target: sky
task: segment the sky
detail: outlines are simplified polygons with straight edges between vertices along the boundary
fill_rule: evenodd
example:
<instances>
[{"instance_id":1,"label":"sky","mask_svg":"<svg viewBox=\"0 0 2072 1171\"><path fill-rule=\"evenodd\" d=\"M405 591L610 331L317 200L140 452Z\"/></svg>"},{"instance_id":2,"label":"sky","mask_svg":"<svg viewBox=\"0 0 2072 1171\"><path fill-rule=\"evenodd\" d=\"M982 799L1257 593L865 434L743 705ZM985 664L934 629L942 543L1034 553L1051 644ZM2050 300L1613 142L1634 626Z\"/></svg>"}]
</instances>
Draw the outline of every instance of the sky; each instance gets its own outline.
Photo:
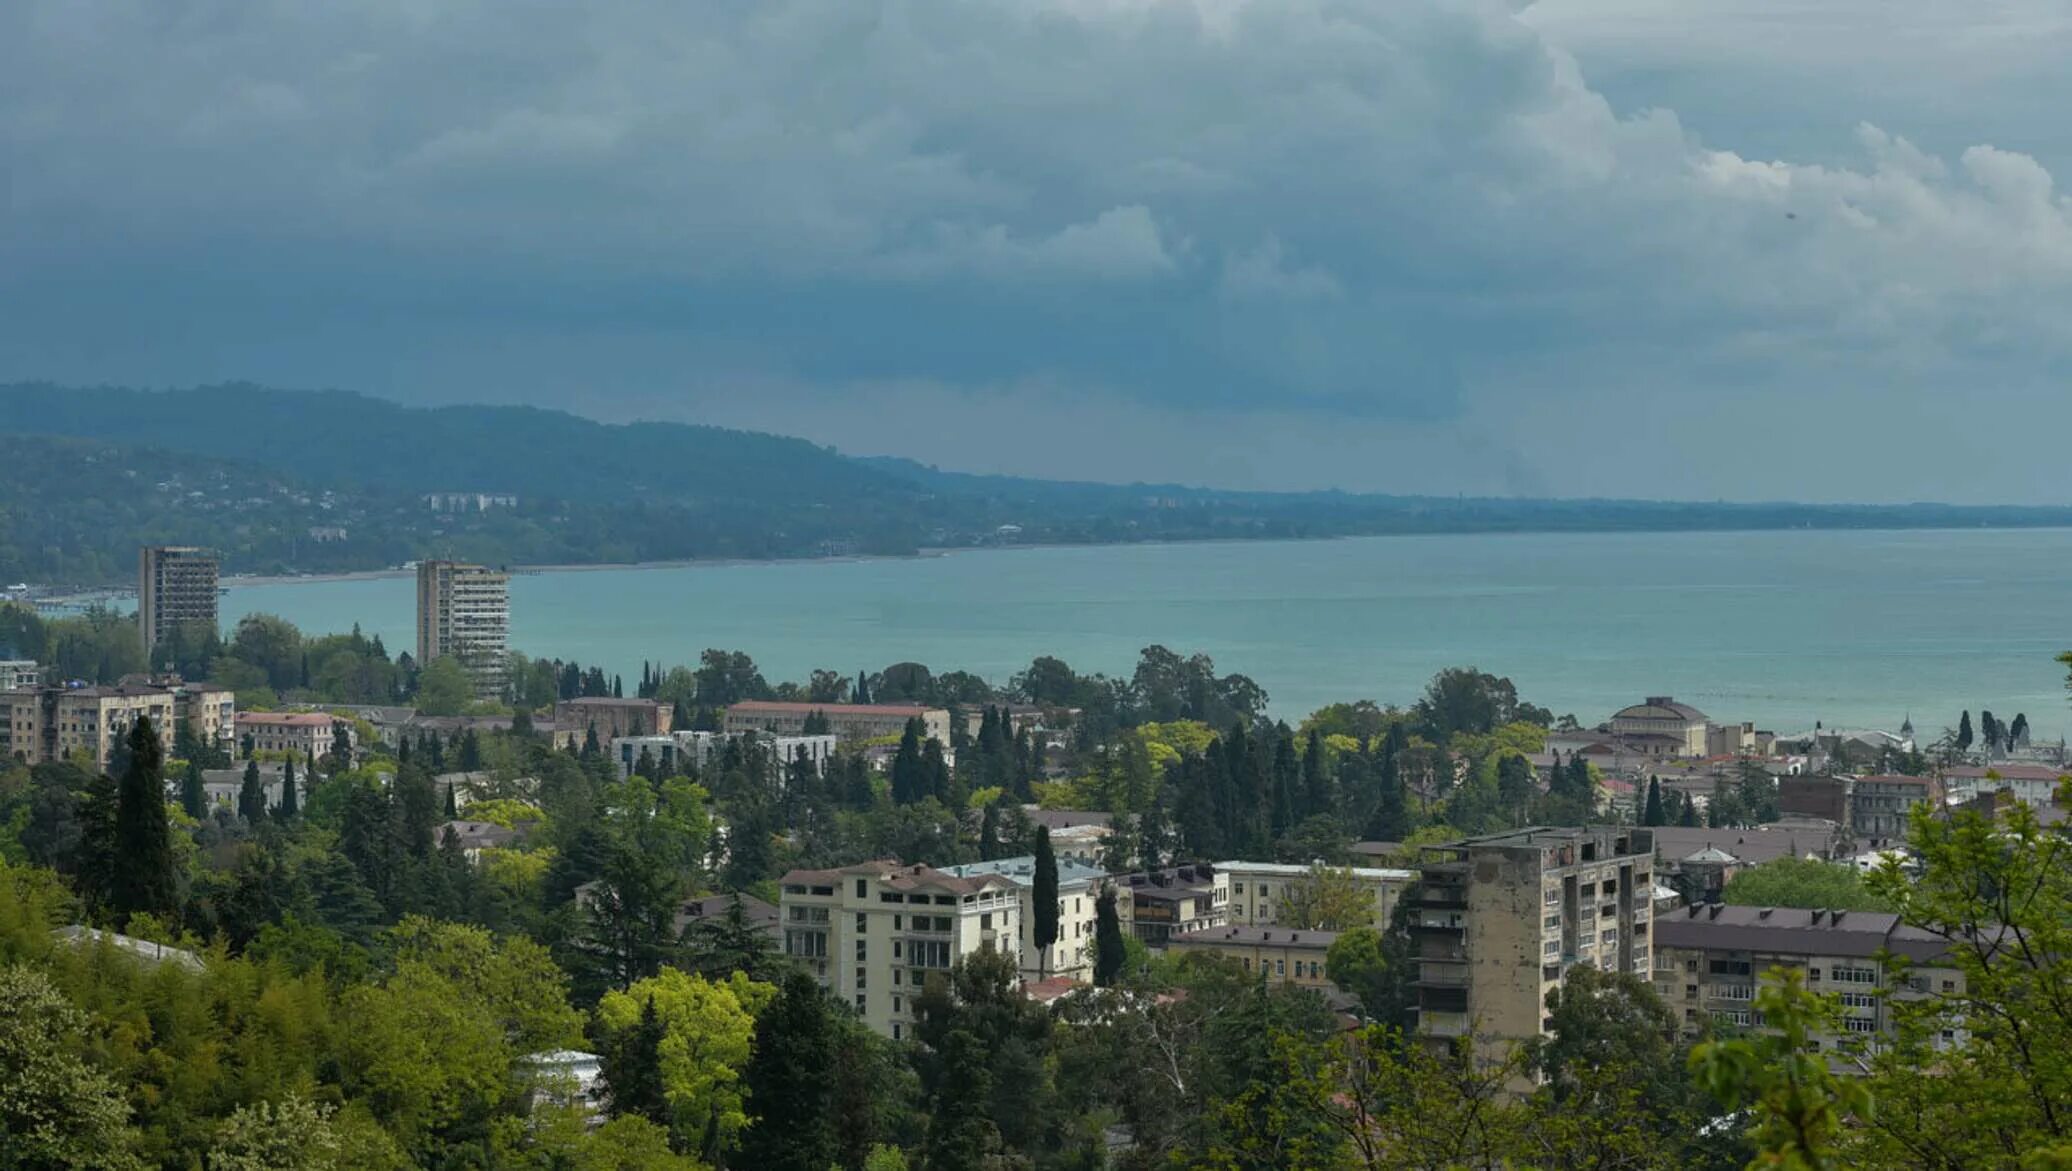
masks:
<instances>
[{"instance_id":1,"label":"sky","mask_svg":"<svg viewBox=\"0 0 2072 1171\"><path fill-rule=\"evenodd\" d=\"M2072 203L2055 185L2072 171L2072 5L2021 0L713 0L567 5L534 0L12 0L0 16L0 379L167 387L226 381L354 389L411 403L530 402L616 422L656 418L754 428L961 470L1250 488L1704 499L2064 502L2072 493L2061 437L2072 427Z\"/></svg>"}]
</instances>

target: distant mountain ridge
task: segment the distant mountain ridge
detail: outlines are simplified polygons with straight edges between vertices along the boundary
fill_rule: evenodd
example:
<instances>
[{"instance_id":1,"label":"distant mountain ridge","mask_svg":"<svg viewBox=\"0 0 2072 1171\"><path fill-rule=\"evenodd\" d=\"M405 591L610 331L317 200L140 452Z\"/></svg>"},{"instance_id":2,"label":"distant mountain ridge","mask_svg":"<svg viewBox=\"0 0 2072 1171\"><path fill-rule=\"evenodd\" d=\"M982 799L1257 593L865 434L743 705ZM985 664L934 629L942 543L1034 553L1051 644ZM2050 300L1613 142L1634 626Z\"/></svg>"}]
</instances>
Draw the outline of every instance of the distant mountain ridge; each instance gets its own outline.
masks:
<instances>
[{"instance_id":1,"label":"distant mountain ridge","mask_svg":"<svg viewBox=\"0 0 2072 1171\"><path fill-rule=\"evenodd\" d=\"M229 572L321 572L378 568L434 554L504 564L579 564L710 558L790 558L1013 543L1093 544L1169 540L1302 538L1394 534L2072 526L2072 507L1708 503L1247 492L1175 485L1086 483L946 471L899 457L853 457L800 439L682 423L605 424L555 410L493 406L410 407L345 391L296 392L238 385L162 391L0 384L0 580L93 582L125 580L143 541L193 542L222 548ZM467 516L431 512L423 495L447 491L516 493L520 506Z\"/></svg>"}]
</instances>

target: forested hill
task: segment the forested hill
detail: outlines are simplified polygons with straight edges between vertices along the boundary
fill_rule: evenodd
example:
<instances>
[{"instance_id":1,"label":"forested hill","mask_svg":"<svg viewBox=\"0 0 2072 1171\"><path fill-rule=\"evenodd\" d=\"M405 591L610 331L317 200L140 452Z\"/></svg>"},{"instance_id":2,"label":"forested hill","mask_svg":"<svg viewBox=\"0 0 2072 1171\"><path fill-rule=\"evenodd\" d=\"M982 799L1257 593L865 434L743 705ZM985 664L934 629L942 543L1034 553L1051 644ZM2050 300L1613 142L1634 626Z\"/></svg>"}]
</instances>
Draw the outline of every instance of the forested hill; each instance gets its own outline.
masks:
<instances>
[{"instance_id":1,"label":"forested hill","mask_svg":"<svg viewBox=\"0 0 2072 1171\"><path fill-rule=\"evenodd\" d=\"M2072 508L1743 504L1237 492L1172 485L1078 483L943 471L903 459L859 459L798 439L676 423L603 424L552 410L478 406L415 408L345 392L293 392L240 385L164 391L0 384L0 581L94 584L128 580L140 542L200 543L222 550L228 572L321 572L381 568L424 556L451 556L504 565L912 553L920 549L1004 543L1096 543L1425 533L2072 526ZM463 517L429 510L424 494L446 491L516 493L519 507Z\"/></svg>"}]
</instances>

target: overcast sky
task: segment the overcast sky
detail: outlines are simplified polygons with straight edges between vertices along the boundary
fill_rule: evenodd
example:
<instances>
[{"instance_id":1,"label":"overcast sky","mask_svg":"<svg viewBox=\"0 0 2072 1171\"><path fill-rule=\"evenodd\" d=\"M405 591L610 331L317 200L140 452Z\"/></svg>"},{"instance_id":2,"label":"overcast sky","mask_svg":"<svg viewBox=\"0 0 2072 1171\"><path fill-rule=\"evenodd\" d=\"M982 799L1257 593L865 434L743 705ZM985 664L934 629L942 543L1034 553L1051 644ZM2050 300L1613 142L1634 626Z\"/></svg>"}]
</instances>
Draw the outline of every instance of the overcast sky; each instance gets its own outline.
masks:
<instances>
[{"instance_id":1,"label":"overcast sky","mask_svg":"<svg viewBox=\"0 0 2072 1171\"><path fill-rule=\"evenodd\" d=\"M0 377L163 386L231 380L358 389L408 402L535 402L614 421L657 417L752 427L974 471L1272 488L1753 499L2062 501L2072 496L2072 207L2052 176L2072 174L2072 7L2060 0L1256 0L358 0L12 0L0 21Z\"/></svg>"}]
</instances>

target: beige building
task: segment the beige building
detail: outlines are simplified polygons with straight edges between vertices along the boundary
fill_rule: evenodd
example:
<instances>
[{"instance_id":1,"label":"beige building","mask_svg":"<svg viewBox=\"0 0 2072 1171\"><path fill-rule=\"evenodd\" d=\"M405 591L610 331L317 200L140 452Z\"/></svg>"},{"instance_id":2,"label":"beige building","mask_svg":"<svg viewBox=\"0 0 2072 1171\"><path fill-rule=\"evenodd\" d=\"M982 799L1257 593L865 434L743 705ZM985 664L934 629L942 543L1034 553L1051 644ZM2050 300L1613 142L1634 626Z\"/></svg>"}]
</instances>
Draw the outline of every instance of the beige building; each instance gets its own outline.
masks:
<instances>
[{"instance_id":1,"label":"beige building","mask_svg":"<svg viewBox=\"0 0 2072 1171\"><path fill-rule=\"evenodd\" d=\"M1291 890L1310 878L1313 867L1293 864L1227 861L1214 864L1219 880L1228 884L1227 922L1234 925L1303 926L1289 921L1283 908ZM1339 874L1349 876L1372 899L1373 927L1387 927L1400 894L1417 880L1418 874L1411 870L1356 867L1328 867Z\"/></svg>"},{"instance_id":2,"label":"beige building","mask_svg":"<svg viewBox=\"0 0 2072 1171\"><path fill-rule=\"evenodd\" d=\"M743 701L727 708L722 729L730 734L753 730L785 735L804 735L807 719L817 713L826 718L828 730L843 740L870 739L902 735L909 720L921 719L924 737L935 739L947 747L951 741L951 720L948 710L917 705L841 704L821 704L766 701Z\"/></svg>"},{"instance_id":3,"label":"beige building","mask_svg":"<svg viewBox=\"0 0 2072 1171\"><path fill-rule=\"evenodd\" d=\"M1132 906L1131 929L1134 935L1152 949L1163 949L1171 937L1229 923L1229 887L1222 875L1206 864L1190 864L1120 876L1115 880L1119 889L1126 890Z\"/></svg>"},{"instance_id":4,"label":"beige building","mask_svg":"<svg viewBox=\"0 0 2072 1171\"><path fill-rule=\"evenodd\" d=\"M781 878L781 903L785 953L816 976L824 988L849 1005L870 1028L897 1041L911 1035L915 1000L931 976L944 977L955 961L983 949L999 950L1019 966L1020 896L1016 883L996 874L964 879L929 867L886 860L831 870L796 870Z\"/></svg>"},{"instance_id":5,"label":"beige building","mask_svg":"<svg viewBox=\"0 0 2072 1171\"><path fill-rule=\"evenodd\" d=\"M1708 720L1704 713L1689 705L1679 703L1669 696L1651 696L1640 704L1627 707L1612 715L1608 730L1633 747L1650 755L1703 756L1707 754Z\"/></svg>"},{"instance_id":6,"label":"beige building","mask_svg":"<svg viewBox=\"0 0 2072 1171\"><path fill-rule=\"evenodd\" d=\"M0 690L11 690L23 688L34 688L42 683L41 667L33 660L0 660Z\"/></svg>"},{"instance_id":7,"label":"beige building","mask_svg":"<svg viewBox=\"0 0 2072 1171\"><path fill-rule=\"evenodd\" d=\"M619 738L670 734L673 715L673 706L654 699L607 697L576 697L557 702L554 709L555 736L573 747L579 747L586 741L589 730L595 729L601 747Z\"/></svg>"},{"instance_id":8,"label":"beige building","mask_svg":"<svg viewBox=\"0 0 2072 1171\"><path fill-rule=\"evenodd\" d=\"M1058 857L1059 934L1046 957L1036 946L1033 896L1035 864L1033 855L943 868L944 872L960 878L1005 877L1016 884L1019 896L1021 972L1026 982L1054 976L1090 983L1096 958L1098 914L1097 903L1109 877L1101 868ZM1128 887L1117 887L1117 917L1126 933L1131 921L1131 901Z\"/></svg>"},{"instance_id":9,"label":"beige building","mask_svg":"<svg viewBox=\"0 0 2072 1171\"><path fill-rule=\"evenodd\" d=\"M305 763L327 755L332 751L336 731L342 728L349 744L357 751L356 737L351 723L323 713L303 713L247 712L236 715L236 724L240 740L250 736L253 752L290 752Z\"/></svg>"},{"instance_id":10,"label":"beige building","mask_svg":"<svg viewBox=\"0 0 2072 1171\"><path fill-rule=\"evenodd\" d=\"M1857 844L1874 847L1893 842L1903 842L1909 832L1909 819L1913 805L1926 803L1933 810L1941 811L1942 790L1934 778L1903 775L1872 775L1857 777L1848 783L1849 827Z\"/></svg>"},{"instance_id":11,"label":"beige building","mask_svg":"<svg viewBox=\"0 0 2072 1171\"><path fill-rule=\"evenodd\" d=\"M417 598L417 660L420 667L449 654L461 662L475 682L476 695L485 699L498 699L503 695L507 668L509 618L508 575L480 565L430 559L419 564Z\"/></svg>"},{"instance_id":12,"label":"beige building","mask_svg":"<svg viewBox=\"0 0 2072 1171\"><path fill-rule=\"evenodd\" d=\"M1833 1055L1836 1069L1858 1069L1852 1058L1891 1040L1897 1028L1892 1001L1935 995L1962 996L1966 988L1963 973L1947 961L1945 940L1903 924L1891 913L1712 905L1683 908L1660 919L1655 927L1654 982L1658 995L1678 1017L1685 1036L1696 1036L1710 1025L1732 1030L1764 1027L1752 1000L1765 973L1775 967L1802 971L1811 990L1834 995L1841 1009L1841 1030L1816 1032L1809 1040L1815 1050ZM1887 971L1879 957L1886 952L1910 961L1903 977ZM1961 1043L1961 1033L1953 1027L1937 1038L1939 1046Z\"/></svg>"},{"instance_id":13,"label":"beige building","mask_svg":"<svg viewBox=\"0 0 2072 1171\"><path fill-rule=\"evenodd\" d=\"M173 694L175 719L187 724L195 739L234 758L238 755L237 714L234 691L214 685L182 682L175 677L162 684Z\"/></svg>"},{"instance_id":14,"label":"beige building","mask_svg":"<svg viewBox=\"0 0 2072 1171\"><path fill-rule=\"evenodd\" d=\"M96 769L106 769L111 751L127 735L139 716L151 719L166 757L171 757L175 733L176 699L169 688L145 685L123 685L70 688L46 687L0 692L0 754L32 764L62 761L78 750L87 754Z\"/></svg>"},{"instance_id":15,"label":"beige building","mask_svg":"<svg viewBox=\"0 0 2072 1171\"><path fill-rule=\"evenodd\" d=\"M1515 1045L1544 1033L1546 999L1576 964L1630 972L1645 980L1652 969L1650 939L1654 867L1652 838L1648 830L1608 827L1566 829L1541 827L1464 840L1426 849L1417 886L1403 896L1412 913L1410 928L1418 947L1418 1032L1425 1037L1448 1039L1469 1035Z\"/></svg>"},{"instance_id":16,"label":"beige building","mask_svg":"<svg viewBox=\"0 0 2072 1171\"><path fill-rule=\"evenodd\" d=\"M200 548L180 546L146 546L139 553L138 616L141 640L147 661L158 644L173 627L189 622L204 623L213 631L219 624L219 562L214 554Z\"/></svg>"},{"instance_id":17,"label":"beige building","mask_svg":"<svg viewBox=\"0 0 2072 1171\"><path fill-rule=\"evenodd\" d=\"M1174 954L1207 953L1222 955L1241 962L1247 972L1305 987L1327 988L1326 959L1330 947L1338 937L1337 933L1242 925L1202 929L1172 936L1167 943L1167 951Z\"/></svg>"}]
</instances>

